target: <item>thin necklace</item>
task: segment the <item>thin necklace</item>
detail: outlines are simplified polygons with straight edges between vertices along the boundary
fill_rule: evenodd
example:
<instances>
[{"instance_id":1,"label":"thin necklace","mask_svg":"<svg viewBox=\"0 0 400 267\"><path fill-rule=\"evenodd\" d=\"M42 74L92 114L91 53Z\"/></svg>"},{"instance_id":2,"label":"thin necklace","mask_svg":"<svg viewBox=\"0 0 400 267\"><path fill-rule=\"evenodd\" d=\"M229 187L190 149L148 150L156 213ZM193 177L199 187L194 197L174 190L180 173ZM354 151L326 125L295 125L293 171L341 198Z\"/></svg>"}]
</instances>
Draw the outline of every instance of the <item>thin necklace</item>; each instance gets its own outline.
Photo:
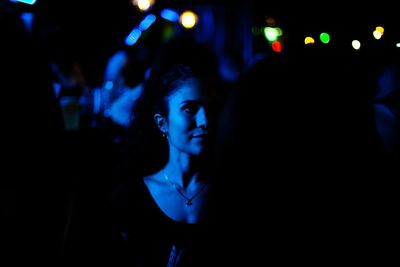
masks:
<instances>
[{"instance_id":1,"label":"thin necklace","mask_svg":"<svg viewBox=\"0 0 400 267\"><path fill-rule=\"evenodd\" d=\"M202 192L207 185L208 184L203 184L199 190L192 196L191 197L187 197L181 190L180 186L179 186L175 183L171 182L169 178L165 173L164 176L166 180L169 184L175 188L175 189L179 194L181 196L185 199L185 203L187 206L191 206L193 203L192 201Z\"/></svg>"}]
</instances>

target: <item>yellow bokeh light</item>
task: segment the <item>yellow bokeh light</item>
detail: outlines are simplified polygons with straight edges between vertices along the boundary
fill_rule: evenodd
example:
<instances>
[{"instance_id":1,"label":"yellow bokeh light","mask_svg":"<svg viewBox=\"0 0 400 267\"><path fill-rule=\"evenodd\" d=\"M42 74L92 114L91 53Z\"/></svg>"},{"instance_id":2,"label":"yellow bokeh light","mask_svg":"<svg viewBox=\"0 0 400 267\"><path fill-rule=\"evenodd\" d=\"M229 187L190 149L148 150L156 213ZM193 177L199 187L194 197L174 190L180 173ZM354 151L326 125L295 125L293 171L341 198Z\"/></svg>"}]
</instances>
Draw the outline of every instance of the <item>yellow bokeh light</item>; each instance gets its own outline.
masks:
<instances>
[{"instance_id":1,"label":"yellow bokeh light","mask_svg":"<svg viewBox=\"0 0 400 267\"><path fill-rule=\"evenodd\" d=\"M142 12L149 10L154 3L154 0L134 0L133 3L136 6L141 10L139 11L144 11Z\"/></svg>"},{"instance_id":2,"label":"yellow bokeh light","mask_svg":"<svg viewBox=\"0 0 400 267\"><path fill-rule=\"evenodd\" d=\"M310 38L309 36L305 38L304 42L306 45L310 44L314 44L315 42L315 41L311 36Z\"/></svg>"},{"instance_id":3,"label":"yellow bokeh light","mask_svg":"<svg viewBox=\"0 0 400 267\"><path fill-rule=\"evenodd\" d=\"M383 35L384 33L384 28L381 26L377 26L375 30L379 32Z\"/></svg>"},{"instance_id":4,"label":"yellow bokeh light","mask_svg":"<svg viewBox=\"0 0 400 267\"><path fill-rule=\"evenodd\" d=\"M183 27L188 28L193 28L196 24L198 20L198 19L197 15L194 12L190 11L185 11L180 15L179 20Z\"/></svg>"}]
</instances>

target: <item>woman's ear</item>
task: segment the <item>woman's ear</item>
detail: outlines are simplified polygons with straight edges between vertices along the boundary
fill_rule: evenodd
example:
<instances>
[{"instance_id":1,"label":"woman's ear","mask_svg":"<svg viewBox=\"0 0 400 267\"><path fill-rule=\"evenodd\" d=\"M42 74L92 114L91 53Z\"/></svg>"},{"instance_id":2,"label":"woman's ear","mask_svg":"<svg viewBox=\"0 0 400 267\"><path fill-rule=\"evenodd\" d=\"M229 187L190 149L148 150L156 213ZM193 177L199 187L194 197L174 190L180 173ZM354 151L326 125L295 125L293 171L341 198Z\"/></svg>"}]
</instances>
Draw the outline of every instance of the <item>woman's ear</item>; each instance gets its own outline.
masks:
<instances>
[{"instance_id":1,"label":"woman's ear","mask_svg":"<svg viewBox=\"0 0 400 267\"><path fill-rule=\"evenodd\" d=\"M157 113L157 114L154 115L154 119L157 126L159 128L162 133L166 133L168 131L167 127L167 123L165 117Z\"/></svg>"}]
</instances>

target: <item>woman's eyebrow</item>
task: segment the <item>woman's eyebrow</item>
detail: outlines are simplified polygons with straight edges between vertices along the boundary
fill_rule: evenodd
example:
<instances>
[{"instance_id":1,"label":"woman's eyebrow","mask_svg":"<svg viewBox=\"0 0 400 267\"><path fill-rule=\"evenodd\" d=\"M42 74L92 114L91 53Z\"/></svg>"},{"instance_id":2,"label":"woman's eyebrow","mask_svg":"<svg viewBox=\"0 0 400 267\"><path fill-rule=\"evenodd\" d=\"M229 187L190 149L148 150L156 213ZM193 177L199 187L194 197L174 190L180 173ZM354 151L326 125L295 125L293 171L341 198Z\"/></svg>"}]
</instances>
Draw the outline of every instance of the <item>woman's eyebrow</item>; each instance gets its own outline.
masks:
<instances>
[{"instance_id":1,"label":"woman's eyebrow","mask_svg":"<svg viewBox=\"0 0 400 267\"><path fill-rule=\"evenodd\" d=\"M199 100L194 100L188 99L190 100L184 100L180 103L183 104L196 104L202 102Z\"/></svg>"}]
</instances>

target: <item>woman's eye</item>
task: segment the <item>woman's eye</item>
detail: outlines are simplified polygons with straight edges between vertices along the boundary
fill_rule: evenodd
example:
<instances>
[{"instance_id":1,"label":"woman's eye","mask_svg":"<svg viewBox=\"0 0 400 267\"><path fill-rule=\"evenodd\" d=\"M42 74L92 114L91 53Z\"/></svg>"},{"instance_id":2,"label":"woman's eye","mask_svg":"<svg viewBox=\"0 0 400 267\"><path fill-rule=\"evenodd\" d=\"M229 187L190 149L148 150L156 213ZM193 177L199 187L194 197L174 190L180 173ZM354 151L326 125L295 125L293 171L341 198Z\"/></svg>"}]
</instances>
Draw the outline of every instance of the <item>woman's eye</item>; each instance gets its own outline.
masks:
<instances>
[{"instance_id":1,"label":"woman's eye","mask_svg":"<svg viewBox=\"0 0 400 267\"><path fill-rule=\"evenodd\" d=\"M195 114L197 112L198 108L196 105L185 105L183 108L184 111L190 114Z\"/></svg>"}]
</instances>

